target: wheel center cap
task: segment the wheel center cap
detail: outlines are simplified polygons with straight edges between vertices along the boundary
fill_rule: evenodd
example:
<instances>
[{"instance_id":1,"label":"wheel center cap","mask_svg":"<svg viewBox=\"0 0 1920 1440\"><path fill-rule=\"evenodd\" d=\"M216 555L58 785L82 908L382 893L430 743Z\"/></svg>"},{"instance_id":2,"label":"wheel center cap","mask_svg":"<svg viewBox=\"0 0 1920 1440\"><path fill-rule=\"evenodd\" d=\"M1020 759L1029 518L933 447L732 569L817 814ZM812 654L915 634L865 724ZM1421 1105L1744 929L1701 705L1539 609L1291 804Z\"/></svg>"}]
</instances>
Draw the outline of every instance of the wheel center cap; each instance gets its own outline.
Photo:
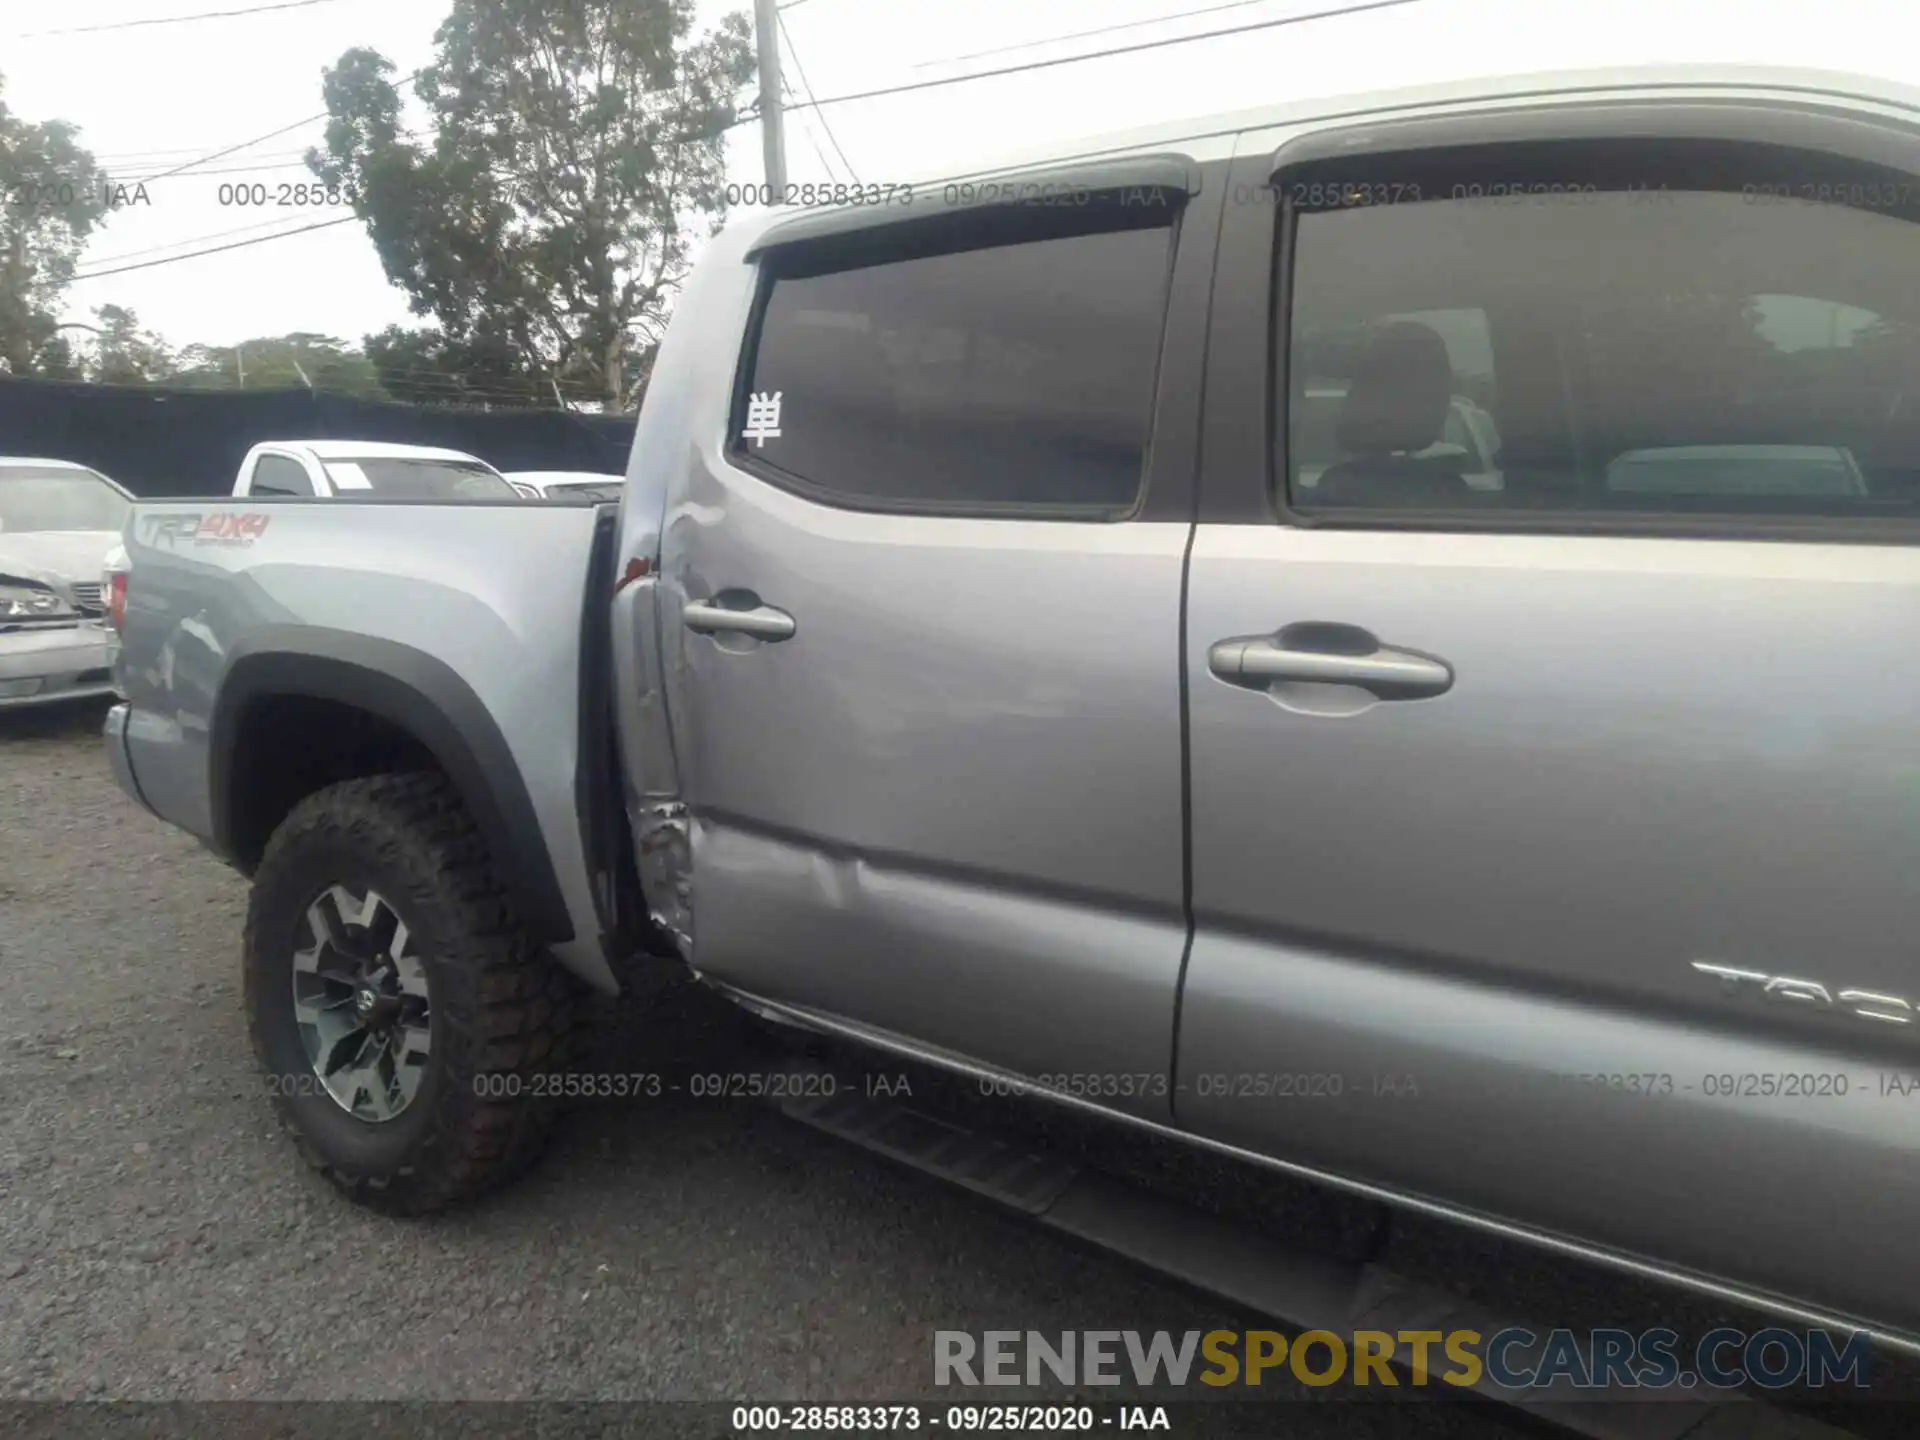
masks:
<instances>
[{"instance_id":1,"label":"wheel center cap","mask_svg":"<svg viewBox=\"0 0 1920 1440\"><path fill-rule=\"evenodd\" d=\"M371 1015L378 1006L381 998L376 990L370 987L362 987L356 993L354 1003L356 1012L363 1017Z\"/></svg>"}]
</instances>

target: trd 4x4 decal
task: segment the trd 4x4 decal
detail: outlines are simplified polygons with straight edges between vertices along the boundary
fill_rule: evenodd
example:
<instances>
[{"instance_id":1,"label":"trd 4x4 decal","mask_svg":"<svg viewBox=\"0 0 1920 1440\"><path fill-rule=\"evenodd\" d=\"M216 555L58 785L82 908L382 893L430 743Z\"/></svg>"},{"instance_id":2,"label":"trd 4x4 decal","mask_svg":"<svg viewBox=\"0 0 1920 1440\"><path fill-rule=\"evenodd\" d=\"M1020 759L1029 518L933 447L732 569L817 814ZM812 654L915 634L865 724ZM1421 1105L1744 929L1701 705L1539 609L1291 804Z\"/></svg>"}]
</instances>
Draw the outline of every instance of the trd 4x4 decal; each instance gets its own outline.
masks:
<instances>
[{"instance_id":1,"label":"trd 4x4 decal","mask_svg":"<svg viewBox=\"0 0 1920 1440\"><path fill-rule=\"evenodd\" d=\"M266 531L272 517L264 512L220 512L208 513L164 514L147 516L142 519L143 539L150 545L176 548L183 543L198 546L211 544L230 545L249 545Z\"/></svg>"}]
</instances>

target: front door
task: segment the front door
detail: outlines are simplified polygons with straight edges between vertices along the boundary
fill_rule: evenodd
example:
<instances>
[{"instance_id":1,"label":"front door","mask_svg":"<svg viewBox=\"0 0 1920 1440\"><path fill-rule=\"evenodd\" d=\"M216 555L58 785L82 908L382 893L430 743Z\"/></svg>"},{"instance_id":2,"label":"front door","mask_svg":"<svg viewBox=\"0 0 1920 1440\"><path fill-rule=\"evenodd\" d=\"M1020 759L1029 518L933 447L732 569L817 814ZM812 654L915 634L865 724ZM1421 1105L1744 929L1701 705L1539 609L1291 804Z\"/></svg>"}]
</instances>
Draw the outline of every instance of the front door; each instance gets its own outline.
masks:
<instances>
[{"instance_id":1,"label":"front door","mask_svg":"<svg viewBox=\"0 0 1920 1440\"><path fill-rule=\"evenodd\" d=\"M1915 1325L1920 1263L1906 1235L1920 1172L1920 1100L1885 1087L1920 1066L1920 667L1920 186L1845 154L1787 153L1738 137L1767 114L1699 106L1658 139L1552 138L1550 117L1509 148L1422 151L1404 132L1389 153L1288 170L1280 135L1247 137L1244 180L1278 175L1279 208L1233 211L1224 240L1188 619L1195 937L1182 1009L1176 1112L1193 1129L1332 1174L1704 1276ZM1496 484L1442 440L1462 405L1486 412L1501 438ZM1920 146L1897 133L1877 143L1920 167ZM1810 199L1763 188L1804 174Z\"/></svg>"}]
</instances>

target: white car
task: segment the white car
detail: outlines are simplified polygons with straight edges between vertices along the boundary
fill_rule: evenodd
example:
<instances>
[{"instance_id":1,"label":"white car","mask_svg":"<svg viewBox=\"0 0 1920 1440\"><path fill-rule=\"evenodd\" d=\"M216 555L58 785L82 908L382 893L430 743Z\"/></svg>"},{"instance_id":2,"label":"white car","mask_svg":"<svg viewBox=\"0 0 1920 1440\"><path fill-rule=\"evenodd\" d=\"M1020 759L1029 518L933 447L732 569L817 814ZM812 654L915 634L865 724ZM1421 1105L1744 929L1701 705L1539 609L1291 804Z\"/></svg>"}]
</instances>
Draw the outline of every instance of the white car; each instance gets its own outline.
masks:
<instances>
[{"instance_id":1,"label":"white car","mask_svg":"<svg viewBox=\"0 0 1920 1440\"><path fill-rule=\"evenodd\" d=\"M457 450L356 440L271 441L254 446L243 460L232 495L334 498L373 497L418 500L493 500L522 498L522 493L484 460Z\"/></svg>"},{"instance_id":2,"label":"white car","mask_svg":"<svg viewBox=\"0 0 1920 1440\"><path fill-rule=\"evenodd\" d=\"M84 465L57 459L0 456L0 709L111 694L112 634L100 623L104 612L102 570L121 533L133 497L115 482Z\"/></svg>"},{"instance_id":3,"label":"white car","mask_svg":"<svg viewBox=\"0 0 1920 1440\"><path fill-rule=\"evenodd\" d=\"M590 503L618 502L625 482L624 475L566 471L519 471L506 473L505 478L527 498L542 498Z\"/></svg>"}]
</instances>

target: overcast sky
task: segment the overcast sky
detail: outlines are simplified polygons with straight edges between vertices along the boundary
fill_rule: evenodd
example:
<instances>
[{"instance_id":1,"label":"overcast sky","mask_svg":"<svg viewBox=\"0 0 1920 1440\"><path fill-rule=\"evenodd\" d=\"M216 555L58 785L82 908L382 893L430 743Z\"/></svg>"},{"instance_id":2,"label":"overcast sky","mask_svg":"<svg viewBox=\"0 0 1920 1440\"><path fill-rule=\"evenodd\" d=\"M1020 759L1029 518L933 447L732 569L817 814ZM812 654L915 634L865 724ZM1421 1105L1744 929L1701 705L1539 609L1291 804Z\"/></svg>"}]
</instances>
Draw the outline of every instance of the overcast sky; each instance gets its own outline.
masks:
<instances>
[{"instance_id":1,"label":"overcast sky","mask_svg":"<svg viewBox=\"0 0 1920 1440\"><path fill-rule=\"evenodd\" d=\"M1910 44L1916 0L1421 0L1392 8L789 115L789 179L826 180L831 135L862 182L906 181L1059 140L1185 115L1474 75L1651 60L1803 65L1920 82L1920 49ZM112 172L131 181L321 112L320 71L352 45L376 47L405 73L428 62L447 0L335 0L250 16L87 32L81 28L265 3L261 0L0 0L0 63L11 107L26 119L67 118ZM1334 8L1351 0L790 0L784 19L807 84L821 97ZM171 343L215 343L307 329L353 341L392 322L415 323L357 223L80 282L69 292L69 320L107 302L128 305ZM311 224L344 211L222 206L220 186L304 180L298 157L322 135L316 121L175 178L149 182L150 206L120 210L83 256L83 270L106 269ZM759 127L743 125L730 138L730 174L744 182L761 179ZM700 0L704 24L737 6ZM1032 45L1097 29L1102 34Z\"/></svg>"}]
</instances>

